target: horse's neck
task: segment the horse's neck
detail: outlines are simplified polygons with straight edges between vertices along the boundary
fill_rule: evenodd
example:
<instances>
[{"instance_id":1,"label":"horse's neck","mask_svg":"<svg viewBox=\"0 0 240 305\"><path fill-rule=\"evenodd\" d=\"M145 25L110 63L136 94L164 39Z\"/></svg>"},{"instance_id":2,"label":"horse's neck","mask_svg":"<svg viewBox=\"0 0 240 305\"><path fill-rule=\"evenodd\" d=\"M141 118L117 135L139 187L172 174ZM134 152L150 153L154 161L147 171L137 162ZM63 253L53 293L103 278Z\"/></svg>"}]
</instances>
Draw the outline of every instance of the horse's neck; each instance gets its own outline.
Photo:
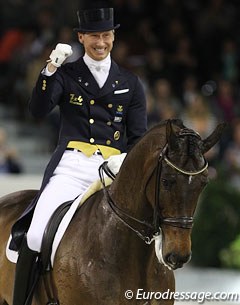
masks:
<instances>
[{"instance_id":1,"label":"horse's neck","mask_svg":"<svg viewBox=\"0 0 240 305\"><path fill-rule=\"evenodd\" d=\"M144 139L133 148L128 154L123 163L120 171L117 176L115 180L110 187L110 193L114 200L121 208L126 209L132 212L136 216L140 217L141 215L145 215L146 211L150 206L146 204L146 186L148 182L150 175L156 167L160 148L159 139L160 136L158 132L156 136L149 136ZM161 137L164 139L163 144L165 140L165 137Z\"/></svg>"},{"instance_id":2,"label":"horse's neck","mask_svg":"<svg viewBox=\"0 0 240 305\"><path fill-rule=\"evenodd\" d=\"M116 215L107 202L105 197L101 202L96 205L98 218L105 220L99 225L101 226L96 226L96 220L94 223L94 235L98 236L101 231L101 238L103 255L106 255L110 264L112 259L118 264L118 269L127 271L131 266L133 260L137 269L141 267L145 269L144 265L148 265L154 251L154 247L150 247L132 230ZM128 214L132 216L132 211L127 210ZM115 202L120 208L120 201ZM109 257L109 253L113 253L114 249L114 255Z\"/></svg>"},{"instance_id":3,"label":"horse's neck","mask_svg":"<svg viewBox=\"0 0 240 305\"><path fill-rule=\"evenodd\" d=\"M140 155L133 158L131 156L127 156L127 158L124 162L121 169L113 183L110 188L110 193L116 203L122 208L131 210L133 213L137 212L142 205L144 201L144 192L143 187L144 189L143 181L142 176L143 178L143 170L142 166L139 166L139 161Z\"/></svg>"}]
</instances>

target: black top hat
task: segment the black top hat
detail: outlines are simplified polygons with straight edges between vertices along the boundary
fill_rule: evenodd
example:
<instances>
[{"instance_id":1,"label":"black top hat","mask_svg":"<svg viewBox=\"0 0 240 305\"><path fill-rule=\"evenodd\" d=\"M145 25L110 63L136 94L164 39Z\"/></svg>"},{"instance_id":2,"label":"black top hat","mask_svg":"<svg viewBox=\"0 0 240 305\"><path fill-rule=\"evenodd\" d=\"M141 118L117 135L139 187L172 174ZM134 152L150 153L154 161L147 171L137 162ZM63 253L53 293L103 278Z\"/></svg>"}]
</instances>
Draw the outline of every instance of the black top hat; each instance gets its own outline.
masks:
<instances>
[{"instance_id":1,"label":"black top hat","mask_svg":"<svg viewBox=\"0 0 240 305\"><path fill-rule=\"evenodd\" d=\"M114 26L114 13L113 8L95 8L97 9L92 9L82 10L77 12L79 24L79 28L75 28L74 30L78 32L98 32L107 31L119 28L121 24L118 24Z\"/></svg>"}]
</instances>

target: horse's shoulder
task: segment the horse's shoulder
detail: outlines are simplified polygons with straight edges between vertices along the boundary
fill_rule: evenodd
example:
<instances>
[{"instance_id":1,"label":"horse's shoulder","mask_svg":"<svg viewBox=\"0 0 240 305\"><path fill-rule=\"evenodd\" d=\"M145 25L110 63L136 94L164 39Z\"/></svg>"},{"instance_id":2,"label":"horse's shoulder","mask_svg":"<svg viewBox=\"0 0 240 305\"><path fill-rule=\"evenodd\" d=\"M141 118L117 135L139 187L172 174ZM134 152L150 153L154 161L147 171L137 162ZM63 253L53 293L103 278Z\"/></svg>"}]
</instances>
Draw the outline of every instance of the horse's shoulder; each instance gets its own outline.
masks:
<instances>
[{"instance_id":1,"label":"horse's shoulder","mask_svg":"<svg viewBox=\"0 0 240 305\"><path fill-rule=\"evenodd\" d=\"M18 204L25 203L31 201L36 195L38 191L39 190L21 190L19 191L13 192L6 195L0 198L0 204L1 208L11 206Z\"/></svg>"}]
</instances>

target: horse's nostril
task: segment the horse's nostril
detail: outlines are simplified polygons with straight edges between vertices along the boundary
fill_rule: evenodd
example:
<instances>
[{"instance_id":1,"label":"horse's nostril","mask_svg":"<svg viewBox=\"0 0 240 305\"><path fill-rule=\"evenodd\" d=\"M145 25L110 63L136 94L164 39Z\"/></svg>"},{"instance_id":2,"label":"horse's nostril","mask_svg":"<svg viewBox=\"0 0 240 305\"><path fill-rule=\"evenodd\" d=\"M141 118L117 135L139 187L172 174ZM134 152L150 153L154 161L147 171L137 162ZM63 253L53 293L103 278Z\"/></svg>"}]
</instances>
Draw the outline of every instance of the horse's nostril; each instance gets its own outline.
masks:
<instances>
[{"instance_id":1,"label":"horse's nostril","mask_svg":"<svg viewBox=\"0 0 240 305\"><path fill-rule=\"evenodd\" d=\"M192 255L187 255L183 256L176 253L169 253L166 257L166 262L174 269L182 267L183 264L188 262L191 256Z\"/></svg>"},{"instance_id":2,"label":"horse's nostril","mask_svg":"<svg viewBox=\"0 0 240 305\"><path fill-rule=\"evenodd\" d=\"M178 260L178 255L174 253L172 253L168 255L167 254L166 261L172 265L173 265L177 264Z\"/></svg>"}]
</instances>

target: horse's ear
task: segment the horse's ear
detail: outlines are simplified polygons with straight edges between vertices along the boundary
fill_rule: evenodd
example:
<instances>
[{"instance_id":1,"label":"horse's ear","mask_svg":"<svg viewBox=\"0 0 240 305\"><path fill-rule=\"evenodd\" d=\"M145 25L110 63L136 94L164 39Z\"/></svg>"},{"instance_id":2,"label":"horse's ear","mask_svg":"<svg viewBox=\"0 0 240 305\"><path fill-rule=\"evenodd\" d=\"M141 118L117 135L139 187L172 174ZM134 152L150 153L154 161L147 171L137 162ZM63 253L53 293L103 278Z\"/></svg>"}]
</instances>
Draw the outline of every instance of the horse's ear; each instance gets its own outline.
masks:
<instances>
[{"instance_id":1,"label":"horse's ear","mask_svg":"<svg viewBox=\"0 0 240 305\"><path fill-rule=\"evenodd\" d=\"M224 122L219 124L218 124L214 131L205 139L203 141L203 145L202 150L203 154L210 150L219 140L222 134L224 129L225 129L227 125L228 124Z\"/></svg>"},{"instance_id":2,"label":"horse's ear","mask_svg":"<svg viewBox=\"0 0 240 305\"><path fill-rule=\"evenodd\" d=\"M166 128L166 136L167 142L169 146L172 150L177 150L178 146L177 136L174 130L172 125L172 121L170 119L167 121Z\"/></svg>"}]
</instances>

